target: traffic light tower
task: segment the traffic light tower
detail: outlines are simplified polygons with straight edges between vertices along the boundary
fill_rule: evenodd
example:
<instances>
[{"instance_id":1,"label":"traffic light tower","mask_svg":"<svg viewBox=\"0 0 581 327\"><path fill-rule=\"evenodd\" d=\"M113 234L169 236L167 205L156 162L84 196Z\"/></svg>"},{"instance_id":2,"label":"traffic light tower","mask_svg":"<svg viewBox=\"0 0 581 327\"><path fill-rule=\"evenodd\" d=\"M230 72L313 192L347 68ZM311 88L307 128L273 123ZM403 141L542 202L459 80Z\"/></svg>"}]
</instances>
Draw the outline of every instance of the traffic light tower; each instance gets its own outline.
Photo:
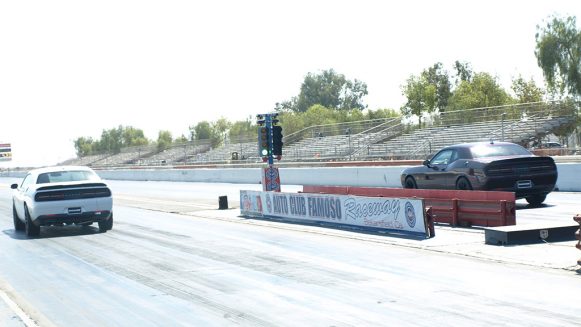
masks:
<instances>
[{"instance_id":1,"label":"traffic light tower","mask_svg":"<svg viewBox=\"0 0 581 327\"><path fill-rule=\"evenodd\" d=\"M274 167L274 156L276 156L277 160L280 160L282 156L282 148L283 144L282 139L282 127L277 125L279 121L277 118L279 114L273 113L275 114L261 114L257 115L258 135L258 153L264 162L268 162L268 167L263 169L263 174L262 179L264 191L276 191L280 192L280 180L278 172L278 168Z\"/></svg>"},{"instance_id":2,"label":"traffic light tower","mask_svg":"<svg viewBox=\"0 0 581 327\"><path fill-rule=\"evenodd\" d=\"M261 114L257 115L258 135L258 155L266 162L272 165L274 161L275 156L277 160L281 160L282 156L282 150L283 144L282 140L283 136L282 131L282 127L278 125L278 114Z\"/></svg>"}]
</instances>

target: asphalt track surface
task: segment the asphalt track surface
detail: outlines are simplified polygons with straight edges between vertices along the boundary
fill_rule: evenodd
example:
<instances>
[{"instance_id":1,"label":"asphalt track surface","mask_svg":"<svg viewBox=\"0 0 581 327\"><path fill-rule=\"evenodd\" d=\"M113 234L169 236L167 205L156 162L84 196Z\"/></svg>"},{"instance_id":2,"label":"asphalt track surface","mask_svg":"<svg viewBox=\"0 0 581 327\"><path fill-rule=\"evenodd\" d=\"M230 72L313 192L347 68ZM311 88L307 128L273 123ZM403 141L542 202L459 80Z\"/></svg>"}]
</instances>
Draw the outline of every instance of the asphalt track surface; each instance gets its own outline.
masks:
<instances>
[{"instance_id":1,"label":"asphalt track surface","mask_svg":"<svg viewBox=\"0 0 581 327\"><path fill-rule=\"evenodd\" d=\"M96 226L43 227L39 238L29 239L13 229L10 184L16 179L0 178L0 326L402 326L580 326L581 279L576 262L581 255L572 242L519 246L484 245L484 232L477 228L436 227L436 237L429 240L410 239L310 225L302 225L238 217L238 193L240 189L260 189L259 185L113 181L115 223L112 231L100 234ZM581 212L581 193L552 193L543 208L529 208L525 202L518 201L517 224L555 222L570 223L574 214ZM217 210L220 195L228 195L230 210ZM292 192L300 190L296 185L282 190Z\"/></svg>"}]
</instances>

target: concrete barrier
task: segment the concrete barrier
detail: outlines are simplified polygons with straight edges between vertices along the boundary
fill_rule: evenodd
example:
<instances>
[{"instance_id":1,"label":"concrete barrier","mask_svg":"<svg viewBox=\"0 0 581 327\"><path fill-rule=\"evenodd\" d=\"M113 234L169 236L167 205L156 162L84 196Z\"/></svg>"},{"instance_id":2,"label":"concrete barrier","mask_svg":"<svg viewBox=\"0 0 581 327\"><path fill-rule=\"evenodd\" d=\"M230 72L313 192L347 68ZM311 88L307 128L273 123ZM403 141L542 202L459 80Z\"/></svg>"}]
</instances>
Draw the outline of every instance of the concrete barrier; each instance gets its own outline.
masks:
<instances>
[{"instance_id":1,"label":"concrete barrier","mask_svg":"<svg viewBox=\"0 0 581 327\"><path fill-rule=\"evenodd\" d=\"M203 169L131 169L109 170L98 170L97 172L103 179L114 180L149 181L168 181L191 182L228 183L259 184L261 181L260 168L244 168L222 169L215 169L205 168Z\"/></svg>"},{"instance_id":2,"label":"concrete barrier","mask_svg":"<svg viewBox=\"0 0 581 327\"><path fill-rule=\"evenodd\" d=\"M401 188L400 177L401 170L409 166L373 166L369 167L357 166L355 167L304 167L298 168L284 167L280 168L281 181L284 189L284 184L297 185L359 186ZM112 180L161 181L202 182L217 183L234 183L257 184L261 182L260 168L189 168L187 169L129 169L101 170L97 171L102 178ZM557 186L560 191L568 191L577 192L581 191L581 183L577 182L581 174L581 163L557 163L559 176L557 182ZM25 172L10 172L4 171L0 176L21 178L25 176Z\"/></svg>"},{"instance_id":3,"label":"concrete barrier","mask_svg":"<svg viewBox=\"0 0 581 327\"><path fill-rule=\"evenodd\" d=\"M332 167L326 168L280 168L280 175L283 184L302 185L332 185L355 186L401 187L399 176L403 166L396 167ZM168 181L232 183L259 184L261 181L260 168L218 168L216 169L176 169L172 170L150 169L99 170L98 173L102 178L112 180Z\"/></svg>"},{"instance_id":4,"label":"concrete barrier","mask_svg":"<svg viewBox=\"0 0 581 327\"><path fill-rule=\"evenodd\" d=\"M566 191L577 192L581 191L581 183L579 183L579 176L581 176L581 164L577 163L557 163L558 177L556 185L559 191Z\"/></svg>"},{"instance_id":5,"label":"concrete barrier","mask_svg":"<svg viewBox=\"0 0 581 327\"><path fill-rule=\"evenodd\" d=\"M4 172L0 172L0 177L4 177L19 178L24 178L26 174L26 172L22 171L2 171Z\"/></svg>"}]
</instances>

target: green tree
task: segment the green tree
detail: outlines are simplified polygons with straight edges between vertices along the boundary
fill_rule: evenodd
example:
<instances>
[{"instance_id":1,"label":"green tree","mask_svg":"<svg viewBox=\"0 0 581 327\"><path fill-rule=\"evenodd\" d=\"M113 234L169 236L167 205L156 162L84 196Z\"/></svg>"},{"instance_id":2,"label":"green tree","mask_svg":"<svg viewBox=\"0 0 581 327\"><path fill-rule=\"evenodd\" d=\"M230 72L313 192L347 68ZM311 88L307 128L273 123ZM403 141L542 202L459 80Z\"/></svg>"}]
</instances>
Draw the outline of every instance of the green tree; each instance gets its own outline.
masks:
<instances>
[{"instance_id":1,"label":"green tree","mask_svg":"<svg viewBox=\"0 0 581 327\"><path fill-rule=\"evenodd\" d=\"M298 112L297 107L297 97L294 97L289 100L275 103L275 108L274 108L276 112L282 113L287 112Z\"/></svg>"},{"instance_id":2,"label":"green tree","mask_svg":"<svg viewBox=\"0 0 581 327\"><path fill-rule=\"evenodd\" d=\"M303 118L303 114L290 111L280 113L278 117L283 130L284 135L289 135L296 132L301 130L310 125L310 124L306 122Z\"/></svg>"},{"instance_id":3,"label":"green tree","mask_svg":"<svg viewBox=\"0 0 581 327\"><path fill-rule=\"evenodd\" d=\"M158 151L162 151L166 149L172 144L173 140L172 133L166 130L160 130L158 134L157 145Z\"/></svg>"},{"instance_id":4,"label":"green tree","mask_svg":"<svg viewBox=\"0 0 581 327\"><path fill-rule=\"evenodd\" d=\"M443 64L438 62L432 66L423 70L420 76L410 76L406 83L402 88L402 93L407 99L406 103L402 106L401 111L405 116L417 115L420 119L420 124L423 113L431 113L437 110L443 112L447 106L451 93L451 84L448 74L443 68Z\"/></svg>"},{"instance_id":5,"label":"green tree","mask_svg":"<svg viewBox=\"0 0 581 327\"><path fill-rule=\"evenodd\" d=\"M125 147L136 146L140 146L149 144L149 140L144 136L143 130L135 128L131 126L128 126L124 128L122 126L122 132L123 146Z\"/></svg>"},{"instance_id":6,"label":"green tree","mask_svg":"<svg viewBox=\"0 0 581 327\"><path fill-rule=\"evenodd\" d=\"M366 120L366 113L358 109L352 109L350 110L342 110L340 111L332 110L328 121L329 124L338 123L357 121Z\"/></svg>"},{"instance_id":7,"label":"green tree","mask_svg":"<svg viewBox=\"0 0 581 327\"><path fill-rule=\"evenodd\" d=\"M237 121L232 123L228 133L231 140L242 140L247 139L253 137L257 135L257 127L249 117L244 121Z\"/></svg>"},{"instance_id":8,"label":"green tree","mask_svg":"<svg viewBox=\"0 0 581 327\"><path fill-rule=\"evenodd\" d=\"M400 117L400 113L397 111L392 109L384 108L386 109L369 110L367 113L367 119L373 120L374 119L396 118Z\"/></svg>"},{"instance_id":9,"label":"green tree","mask_svg":"<svg viewBox=\"0 0 581 327\"><path fill-rule=\"evenodd\" d=\"M84 137L80 137L75 140L74 141L74 146L78 157L82 157L87 156L93 154L93 146L94 140L90 137L86 138Z\"/></svg>"},{"instance_id":10,"label":"green tree","mask_svg":"<svg viewBox=\"0 0 581 327\"><path fill-rule=\"evenodd\" d=\"M407 117L414 115L418 116L421 124L421 118L424 112L433 112L436 107L437 99L436 91L437 92L436 87L428 82L424 77L420 76L419 77L411 76L402 88L402 92L408 101L401 107L402 114Z\"/></svg>"},{"instance_id":11,"label":"green tree","mask_svg":"<svg viewBox=\"0 0 581 327\"><path fill-rule=\"evenodd\" d=\"M208 140L211 138L212 132L212 128L209 122L205 121L200 121L202 122L198 122L195 126L191 126L189 127L190 131L191 140Z\"/></svg>"},{"instance_id":12,"label":"green tree","mask_svg":"<svg viewBox=\"0 0 581 327\"><path fill-rule=\"evenodd\" d=\"M432 66L422 72L422 76L428 83L436 88L436 102L435 106L440 112L444 111L448 103L448 101L451 95L451 86L450 79L447 72L443 68L442 63L438 62Z\"/></svg>"},{"instance_id":13,"label":"green tree","mask_svg":"<svg viewBox=\"0 0 581 327\"><path fill-rule=\"evenodd\" d=\"M124 126L120 125L116 128L112 128L108 130L103 130L101 136L100 140L93 144L95 144L94 152L98 152L119 153L123 145L123 140L122 136L123 132L123 127Z\"/></svg>"},{"instance_id":14,"label":"green tree","mask_svg":"<svg viewBox=\"0 0 581 327\"><path fill-rule=\"evenodd\" d=\"M470 65L468 62L461 62L457 60L454 64L454 68L456 72L456 80L455 84L458 85L462 82L469 82L471 81L474 74Z\"/></svg>"},{"instance_id":15,"label":"green tree","mask_svg":"<svg viewBox=\"0 0 581 327\"><path fill-rule=\"evenodd\" d=\"M459 85L454 92L449 102L448 110L458 110L496 106L504 105L513 103L514 101L494 77L487 73L482 72L474 74L474 75L471 81L461 81Z\"/></svg>"},{"instance_id":16,"label":"green tree","mask_svg":"<svg viewBox=\"0 0 581 327\"><path fill-rule=\"evenodd\" d=\"M291 100L276 104L275 110L280 111L306 112L311 107L318 104L330 109L341 110L346 110L357 109L362 110L366 108L362 98L368 94L367 85L363 82L356 79L352 81L345 78L345 75L336 73L333 69L329 69L317 74L308 73L303 82L298 96L291 99Z\"/></svg>"},{"instance_id":17,"label":"green tree","mask_svg":"<svg viewBox=\"0 0 581 327\"><path fill-rule=\"evenodd\" d=\"M211 129L212 129L210 138L212 147L215 147L221 145L228 133L227 133L231 126L231 123L225 118L221 117L221 118L211 124Z\"/></svg>"},{"instance_id":18,"label":"green tree","mask_svg":"<svg viewBox=\"0 0 581 327\"><path fill-rule=\"evenodd\" d=\"M544 26L537 26L535 55L549 87L554 92L556 91L562 94L566 92L575 97L581 97L581 31L577 30L576 21L576 17L572 16L562 18L555 16L550 16Z\"/></svg>"},{"instance_id":19,"label":"green tree","mask_svg":"<svg viewBox=\"0 0 581 327\"><path fill-rule=\"evenodd\" d=\"M303 120L307 121L311 124L308 125L320 125L336 123L337 122L334 116L334 111L319 104L317 104L310 107L302 116Z\"/></svg>"},{"instance_id":20,"label":"green tree","mask_svg":"<svg viewBox=\"0 0 581 327\"><path fill-rule=\"evenodd\" d=\"M521 103L538 102L542 101L545 93L543 89L537 86L532 78L528 81L524 80L522 76L517 77L512 80L512 85L511 87L515 95L518 102Z\"/></svg>"},{"instance_id":21,"label":"green tree","mask_svg":"<svg viewBox=\"0 0 581 327\"><path fill-rule=\"evenodd\" d=\"M183 134L180 135L182 136L180 136L174 140L174 143L177 144L182 144L188 142L188 138Z\"/></svg>"}]
</instances>

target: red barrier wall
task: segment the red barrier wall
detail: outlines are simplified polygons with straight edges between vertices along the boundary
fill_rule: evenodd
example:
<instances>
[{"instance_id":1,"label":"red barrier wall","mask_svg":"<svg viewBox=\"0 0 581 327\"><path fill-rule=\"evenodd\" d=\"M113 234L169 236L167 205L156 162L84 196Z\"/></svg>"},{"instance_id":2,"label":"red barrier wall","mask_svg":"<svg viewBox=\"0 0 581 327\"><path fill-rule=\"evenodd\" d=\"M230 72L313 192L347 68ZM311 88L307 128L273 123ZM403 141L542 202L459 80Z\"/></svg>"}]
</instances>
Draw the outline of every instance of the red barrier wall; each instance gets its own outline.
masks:
<instances>
[{"instance_id":1,"label":"red barrier wall","mask_svg":"<svg viewBox=\"0 0 581 327\"><path fill-rule=\"evenodd\" d=\"M452 224L451 225L496 227L516 224L515 207L515 198L514 193L510 192L467 191L451 190L400 189L390 188L327 186L303 186L303 192L308 193L346 194L361 196L378 197L423 198L425 207L431 207L435 222Z\"/></svg>"}]
</instances>

